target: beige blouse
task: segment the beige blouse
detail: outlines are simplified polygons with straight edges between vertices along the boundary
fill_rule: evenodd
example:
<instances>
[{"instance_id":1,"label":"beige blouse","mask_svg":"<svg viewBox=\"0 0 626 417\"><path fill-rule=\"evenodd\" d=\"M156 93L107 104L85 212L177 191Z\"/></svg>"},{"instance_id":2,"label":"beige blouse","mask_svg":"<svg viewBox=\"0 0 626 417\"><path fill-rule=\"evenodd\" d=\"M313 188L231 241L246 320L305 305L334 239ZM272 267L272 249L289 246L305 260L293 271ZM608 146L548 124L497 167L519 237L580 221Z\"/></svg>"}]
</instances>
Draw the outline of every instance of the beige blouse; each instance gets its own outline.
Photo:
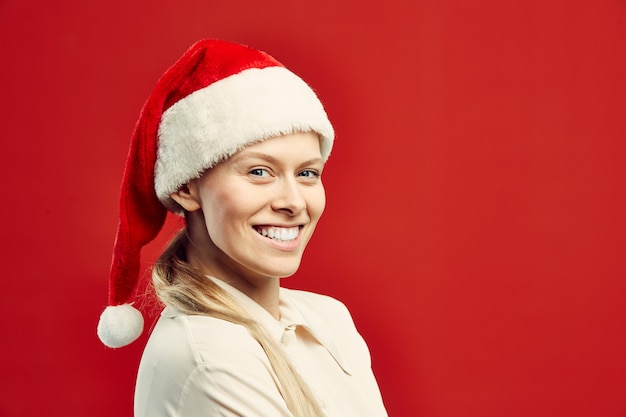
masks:
<instances>
[{"instance_id":1,"label":"beige blouse","mask_svg":"<svg viewBox=\"0 0 626 417\"><path fill-rule=\"evenodd\" d=\"M277 379L263 350L244 327L211 317L185 315L170 307L166 307L153 330L142 357L135 390L135 417L292 417L277 387ZM280 288L280 322L271 316L266 310L244 294L220 280L214 280L238 301L276 340L313 391L328 417L383 417L387 416L378 387L372 372L369 351L364 341L357 331L346 307L335 299L318 294Z\"/></svg>"}]
</instances>

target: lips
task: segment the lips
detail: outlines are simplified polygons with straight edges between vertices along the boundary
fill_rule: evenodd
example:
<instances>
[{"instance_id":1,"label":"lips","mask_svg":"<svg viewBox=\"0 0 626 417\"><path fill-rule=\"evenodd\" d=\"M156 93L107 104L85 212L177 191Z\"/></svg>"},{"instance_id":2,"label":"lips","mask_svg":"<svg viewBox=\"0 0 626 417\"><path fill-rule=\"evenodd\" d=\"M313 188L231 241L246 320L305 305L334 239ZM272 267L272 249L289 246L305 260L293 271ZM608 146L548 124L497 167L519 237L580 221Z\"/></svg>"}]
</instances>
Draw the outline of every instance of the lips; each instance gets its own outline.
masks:
<instances>
[{"instance_id":1,"label":"lips","mask_svg":"<svg viewBox=\"0 0 626 417\"><path fill-rule=\"evenodd\" d=\"M298 236L300 228L299 226L288 227L270 226L254 226L255 230L261 235L270 239L281 241L291 241L295 240Z\"/></svg>"}]
</instances>

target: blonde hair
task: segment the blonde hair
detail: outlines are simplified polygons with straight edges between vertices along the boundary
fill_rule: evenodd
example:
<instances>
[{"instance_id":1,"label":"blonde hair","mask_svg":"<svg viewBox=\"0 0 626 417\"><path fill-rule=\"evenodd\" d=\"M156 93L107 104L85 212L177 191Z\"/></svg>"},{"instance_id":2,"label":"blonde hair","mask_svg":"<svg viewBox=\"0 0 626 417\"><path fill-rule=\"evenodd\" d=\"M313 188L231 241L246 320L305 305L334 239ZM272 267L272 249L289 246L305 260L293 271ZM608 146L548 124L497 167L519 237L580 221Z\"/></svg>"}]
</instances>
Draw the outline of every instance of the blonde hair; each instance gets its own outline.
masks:
<instances>
[{"instance_id":1,"label":"blonde hair","mask_svg":"<svg viewBox=\"0 0 626 417\"><path fill-rule=\"evenodd\" d=\"M186 251L190 241L185 228L180 231L157 261L153 269L152 280L156 294L162 302L177 309L184 314L195 315L204 315L228 321L245 327L264 350L279 381L280 392L288 408L295 417L323 417L324 414L310 389L287 358L279 346L258 323L254 318L247 314L234 298L187 262Z\"/></svg>"}]
</instances>

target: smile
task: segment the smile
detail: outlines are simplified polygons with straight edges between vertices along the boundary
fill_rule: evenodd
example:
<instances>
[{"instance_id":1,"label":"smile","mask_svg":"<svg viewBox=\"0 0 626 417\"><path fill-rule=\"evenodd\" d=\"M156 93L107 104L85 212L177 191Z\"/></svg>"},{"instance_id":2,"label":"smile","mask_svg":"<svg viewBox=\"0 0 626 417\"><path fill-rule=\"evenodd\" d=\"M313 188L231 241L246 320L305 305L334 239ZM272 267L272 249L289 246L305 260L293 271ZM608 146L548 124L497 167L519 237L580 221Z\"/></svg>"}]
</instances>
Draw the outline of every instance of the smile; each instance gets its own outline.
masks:
<instances>
[{"instance_id":1,"label":"smile","mask_svg":"<svg viewBox=\"0 0 626 417\"><path fill-rule=\"evenodd\" d=\"M290 241L295 240L298 236L299 230L300 228L298 226L292 227L262 226L255 226L255 230L260 234L265 237L276 240L283 241Z\"/></svg>"}]
</instances>

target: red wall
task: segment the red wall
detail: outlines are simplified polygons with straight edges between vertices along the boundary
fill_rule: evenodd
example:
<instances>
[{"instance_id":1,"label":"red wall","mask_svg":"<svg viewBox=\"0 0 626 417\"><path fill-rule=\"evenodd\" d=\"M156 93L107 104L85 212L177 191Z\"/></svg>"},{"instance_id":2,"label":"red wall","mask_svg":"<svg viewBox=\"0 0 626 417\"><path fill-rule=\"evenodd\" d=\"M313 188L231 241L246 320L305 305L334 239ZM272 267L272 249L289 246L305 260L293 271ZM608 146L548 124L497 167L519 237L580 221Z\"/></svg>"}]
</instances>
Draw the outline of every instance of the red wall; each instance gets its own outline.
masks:
<instances>
[{"instance_id":1,"label":"red wall","mask_svg":"<svg viewBox=\"0 0 626 417\"><path fill-rule=\"evenodd\" d=\"M131 347L115 351L102 347L95 335L96 320L106 301L108 268L117 219L118 190L130 135L140 107L158 76L197 38L216 37L248 43L271 53L317 88L337 128L337 141L325 175L329 204L300 272L285 284L335 295L349 306L373 353L373 362L391 417L626 416L626 219L626 117L626 3L622 0L576 1L540 0L518 1L390 0L379 4L348 0L331 2L269 1L178 2L77 0L29 2L5 0L0 3L0 53L2 144L0 172L6 193L2 203L3 277L0 416L131 416L134 378L144 338ZM146 262L160 249L157 243L147 250Z\"/></svg>"}]
</instances>

